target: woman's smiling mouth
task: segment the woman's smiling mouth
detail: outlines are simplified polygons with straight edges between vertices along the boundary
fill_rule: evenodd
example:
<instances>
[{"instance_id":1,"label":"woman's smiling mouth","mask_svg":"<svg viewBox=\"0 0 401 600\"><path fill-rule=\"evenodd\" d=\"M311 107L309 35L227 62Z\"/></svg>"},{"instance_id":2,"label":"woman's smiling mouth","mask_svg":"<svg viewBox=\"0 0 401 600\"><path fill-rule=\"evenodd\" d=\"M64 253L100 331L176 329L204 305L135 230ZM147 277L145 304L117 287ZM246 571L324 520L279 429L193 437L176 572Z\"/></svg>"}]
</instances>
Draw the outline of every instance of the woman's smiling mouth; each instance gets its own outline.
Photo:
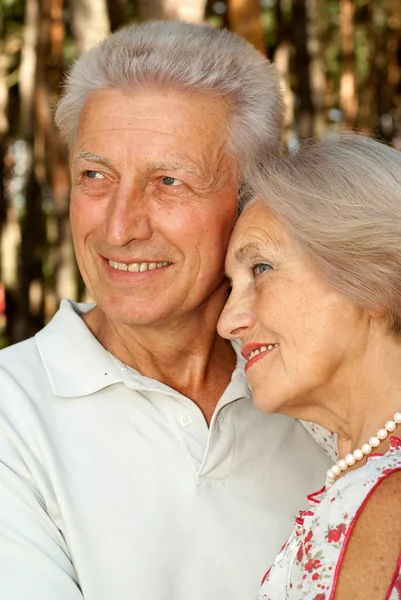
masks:
<instances>
[{"instance_id":1,"label":"woman's smiling mouth","mask_svg":"<svg viewBox=\"0 0 401 600\"><path fill-rule=\"evenodd\" d=\"M278 343L270 344L245 344L241 351L242 356L246 359L247 362L245 366L245 371L256 362L259 358L275 349L279 345Z\"/></svg>"}]
</instances>

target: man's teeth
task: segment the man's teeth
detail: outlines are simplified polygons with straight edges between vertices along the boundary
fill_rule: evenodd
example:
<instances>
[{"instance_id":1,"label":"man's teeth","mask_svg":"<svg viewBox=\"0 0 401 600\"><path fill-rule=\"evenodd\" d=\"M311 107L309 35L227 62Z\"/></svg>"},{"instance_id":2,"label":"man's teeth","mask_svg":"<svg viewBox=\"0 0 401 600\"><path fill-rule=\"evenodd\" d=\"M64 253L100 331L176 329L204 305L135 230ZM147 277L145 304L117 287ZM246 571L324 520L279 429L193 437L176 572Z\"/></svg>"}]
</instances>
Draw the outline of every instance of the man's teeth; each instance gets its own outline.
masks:
<instances>
[{"instance_id":1,"label":"man's teeth","mask_svg":"<svg viewBox=\"0 0 401 600\"><path fill-rule=\"evenodd\" d=\"M266 346L262 346L259 348L252 351L249 355L248 360L250 360L255 356L262 352L264 352L269 351L278 346L278 343L274 344L270 344Z\"/></svg>"},{"instance_id":2,"label":"man's teeth","mask_svg":"<svg viewBox=\"0 0 401 600\"><path fill-rule=\"evenodd\" d=\"M117 262L112 260L108 260L108 264L113 268L119 270L133 272L142 272L150 270L159 269L167 266L171 264L170 262L157 262L159 263L153 262L149 263L145 262L141 263L131 263L129 264Z\"/></svg>"}]
</instances>

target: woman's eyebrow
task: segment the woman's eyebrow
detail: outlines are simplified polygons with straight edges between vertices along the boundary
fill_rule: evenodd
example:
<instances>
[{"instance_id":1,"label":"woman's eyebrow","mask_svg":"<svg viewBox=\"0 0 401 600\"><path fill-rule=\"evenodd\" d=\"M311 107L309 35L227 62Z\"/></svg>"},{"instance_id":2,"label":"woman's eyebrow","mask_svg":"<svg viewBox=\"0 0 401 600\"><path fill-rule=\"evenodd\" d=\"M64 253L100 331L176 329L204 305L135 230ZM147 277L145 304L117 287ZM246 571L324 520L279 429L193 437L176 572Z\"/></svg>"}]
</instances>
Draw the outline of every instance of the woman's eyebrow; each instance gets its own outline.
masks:
<instances>
[{"instance_id":1,"label":"woman's eyebrow","mask_svg":"<svg viewBox=\"0 0 401 600\"><path fill-rule=\"evenodd\" d=\"M259 245L255 242L246 242L241 245L238 249L234 251L234 255L237 261L240 262L244 260L244 258L248 258L250 254L257 253L261 252L260 251Z\"/></svg>"}]
</instances>

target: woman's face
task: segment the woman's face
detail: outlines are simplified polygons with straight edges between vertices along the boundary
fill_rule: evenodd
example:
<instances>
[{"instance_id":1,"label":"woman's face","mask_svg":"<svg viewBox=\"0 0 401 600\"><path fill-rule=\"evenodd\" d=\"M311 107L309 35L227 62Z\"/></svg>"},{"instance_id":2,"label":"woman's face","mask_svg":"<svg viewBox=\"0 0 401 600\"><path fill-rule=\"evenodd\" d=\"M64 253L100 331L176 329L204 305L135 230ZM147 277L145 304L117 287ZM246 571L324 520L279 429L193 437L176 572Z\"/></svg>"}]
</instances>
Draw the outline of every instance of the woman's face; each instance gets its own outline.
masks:
<instances>
[{"instance_id":1,"label":"woman's face","mask_svg":"<svg viewBox=\"0 0 401 600\"><path fill-rule=\"evenodd\" d=\"M230 241L226 262L226 272L232 283L232 291L218 323L219 332L223 337L240 339L243 343L242 352L246 360L246 373L258 408L267 412L280 412L302 417L323 391L329 392L336 383L340 383L352 364L365 346L368 320L366 313L345 297L334 290L312 269L293 244L283 228L261 200L256 199L249 204L237 222Z\"/></svg>"}]
</instances>

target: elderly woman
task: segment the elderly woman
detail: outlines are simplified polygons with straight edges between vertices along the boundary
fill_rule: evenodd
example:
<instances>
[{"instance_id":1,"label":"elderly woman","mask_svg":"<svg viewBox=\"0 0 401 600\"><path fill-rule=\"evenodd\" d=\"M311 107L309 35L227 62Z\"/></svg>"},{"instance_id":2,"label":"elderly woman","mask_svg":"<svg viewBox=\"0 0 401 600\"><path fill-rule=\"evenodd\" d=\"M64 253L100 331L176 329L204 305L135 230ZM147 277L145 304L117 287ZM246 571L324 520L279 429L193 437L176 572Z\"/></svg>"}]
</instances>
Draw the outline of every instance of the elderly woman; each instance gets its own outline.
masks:
<instances>
[{"instance_id":1,"label":"elderly woman","mask_svg":"<svg viewBox=\"0 0 401 600\"><path fill-rule=\"evenodd\" d=\"M258 195L246 207L233 232L226 262L227 275L232 280L232 291L219 323L219 331L226 338L240 338L248 377L256 405L261 411L282 413L319 424L336 433L340 460L328 471L323 489L309 496L310 509L298 515L294 532L265 576L258 598L273 600L363 600L399 600L401 592L401 153L372 140L351 133L308 145L294 156L278 159L257 187Z\"/></svg>"}]
</instances>

